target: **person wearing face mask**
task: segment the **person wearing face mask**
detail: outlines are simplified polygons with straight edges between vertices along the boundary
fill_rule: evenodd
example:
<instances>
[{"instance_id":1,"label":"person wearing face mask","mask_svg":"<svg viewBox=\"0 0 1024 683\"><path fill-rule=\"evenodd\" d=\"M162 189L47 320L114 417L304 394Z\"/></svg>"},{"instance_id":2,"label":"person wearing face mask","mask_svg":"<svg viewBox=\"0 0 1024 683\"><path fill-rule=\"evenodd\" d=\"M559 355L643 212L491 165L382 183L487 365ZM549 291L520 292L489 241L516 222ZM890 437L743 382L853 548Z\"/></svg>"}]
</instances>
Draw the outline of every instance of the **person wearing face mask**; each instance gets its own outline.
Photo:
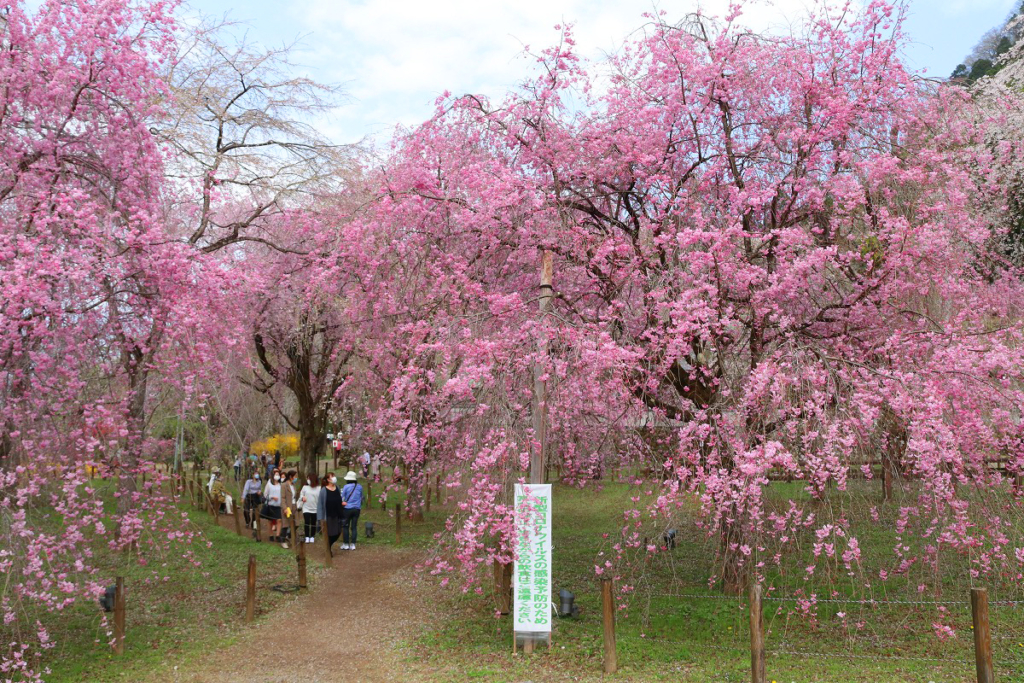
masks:
<instances>
[{"instance_id":1,"label":"person wearing face mask","mask_svg":"<svg viewBox=\"0 0 1024 683\"><path fill-rule=\"evenodd\" d=\"M319 494L321 490L320 481L316 474L310 473L307 477L307 484L303 486L299 493L299 502L301 503L304 525L304 543L314 543L317 530L317 514Z\"/></svg>"},{"instance_id":2,"label":"person wearing face mask","mask_svg":"<svg viewBox=\"0 0 1024 683\"><path fill-rule=\"evenodd\" d=\"M259 519L258 515L261 502L261 481L259 471L254 471L251 478L247 480L243 489L242 494L244 518L247 526L253 527L253 537L259 539L256 529Z\"/></svg>"},{"instance_id":3,"label":"person wearing face mask","mask_svg":"<svg viewBox=\"0 0 1024 683\"><path fill-rule=\"evenodd\" d=\"M328 552L341 535L343 507L341 493L336 484L337 480L334 473L328 473L323 482L318 499L317 514L318 523L326 521L328 540Z\"/></svg>"},{"instance_id":4,"label":"person wearing face mask","mask_svg":"<svg viewBox=\"0 0 1024 683\"><path fill-rule=\"evenodd\" d=\"M280 471L272 470L270 479L263 490L264 504L261 510L261 516L269 520L270 534L269 541L274 542L280 542L279 534L280 522L282 518L282 503L281 480Z\"/></svg>"},{"instance_id":5,"label":"person wearing face mask","mask_svg":"<svg viewBox=\"0 0 1024 683\"><path fill-rule=\"evenodd\" d=\"M296 476L296 471L288 471L281 482L282 502L281 508L283 513L281 531L282 542L281 544L283 548L287 549L291 540L291 528L292 516L296 513L295 506L295 497L294 480Z\"/></svg>"}]
</instances>

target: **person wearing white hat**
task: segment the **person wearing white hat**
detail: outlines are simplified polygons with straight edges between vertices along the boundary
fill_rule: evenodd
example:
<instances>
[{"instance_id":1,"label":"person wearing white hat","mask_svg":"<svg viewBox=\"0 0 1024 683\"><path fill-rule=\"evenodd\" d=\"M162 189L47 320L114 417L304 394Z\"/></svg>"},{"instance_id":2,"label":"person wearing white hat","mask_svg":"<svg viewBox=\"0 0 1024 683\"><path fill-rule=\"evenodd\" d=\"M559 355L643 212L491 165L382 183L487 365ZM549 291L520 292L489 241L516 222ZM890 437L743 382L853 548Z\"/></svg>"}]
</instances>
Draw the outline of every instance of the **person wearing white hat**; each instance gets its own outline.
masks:
<instances>
[{"instance_id":1,"label":"person wearing white hat","mask_svg":"<svg viewBox=\"0 0 1024 683\"><path fill-rule=\"evenodd\" d=\"M358 521L360 514L363 491L361 485L357 483L357 476L356 472L349 470L345 476L346 483L341 491L342 507L342 550L356 550Z\"/></svg>"}]
</instances>

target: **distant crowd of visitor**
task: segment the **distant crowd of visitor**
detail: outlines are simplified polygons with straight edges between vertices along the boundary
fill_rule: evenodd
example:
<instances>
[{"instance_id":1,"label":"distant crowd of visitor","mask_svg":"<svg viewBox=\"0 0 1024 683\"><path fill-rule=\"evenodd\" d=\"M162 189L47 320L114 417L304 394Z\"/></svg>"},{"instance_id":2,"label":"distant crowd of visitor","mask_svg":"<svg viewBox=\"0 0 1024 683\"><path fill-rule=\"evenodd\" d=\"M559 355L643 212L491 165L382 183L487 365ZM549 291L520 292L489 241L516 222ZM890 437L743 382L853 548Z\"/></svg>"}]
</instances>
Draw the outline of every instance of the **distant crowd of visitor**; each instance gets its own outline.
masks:
<instances>
[{"instance_id":1,"label":"distant crowd of visitor","mask_svg":"<svg viewBox=\"0 0 1024 683\"><path fill-rule=\"evenodd\" d=\"M342 539L341 550L356 550L357 528L363 497L363 490L355 471L349 470L344 477L345 483L339 488L335 474L331 471L320 477L315 473L308 474L300 490L296 491L297 471L281 471L281 453L277 450L273 457L253 454L239 455L234 462L234 481L241 481L244 470L246 478L241 492L243 512L246 526L253 529L253 537L259 542L258 524L260 519L268 520L270 528L269 542L279 542L283 548L288 548L291 540L291 516L302 514L303 543L313 543L321 526L325 521L329 552L338 539ZM223 481L221 468L214 467L207 488L211 497L226 514L232 514L234 502ZM364 478L379 479L380 459L365 452L357 460Z\"/></svg>"}]
</instances>

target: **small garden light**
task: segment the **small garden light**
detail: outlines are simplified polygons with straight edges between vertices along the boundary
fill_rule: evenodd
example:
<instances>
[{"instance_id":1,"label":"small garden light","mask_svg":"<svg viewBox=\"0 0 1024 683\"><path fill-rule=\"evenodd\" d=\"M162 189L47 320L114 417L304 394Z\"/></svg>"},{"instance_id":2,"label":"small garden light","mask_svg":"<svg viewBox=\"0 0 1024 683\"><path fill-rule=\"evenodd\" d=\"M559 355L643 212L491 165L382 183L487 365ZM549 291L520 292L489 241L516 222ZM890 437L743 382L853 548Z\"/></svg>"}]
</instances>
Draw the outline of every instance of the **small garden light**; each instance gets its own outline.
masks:
<instances>
[{"instance_id":1,"label":"small garden light","mask_svg":"<svg viewBox=\"0 0 1024 683\"><path fill-rule=\"evenodd\" d=\"M365 537L369 539L369 538L373 538L375 534L374 529L374 523L368 520L365 524Z\"/></svg>"},{"instance_id":2,"label":"small garden light","mask_svg":"<svg viewBox=\"0 0 1024 683\"><path fill-rule=\"evenodd\" d=\"M664 533L663 538L665 544L668 549L674 549L676 545L676 541L677 529L669 529Z\"/></svg>"},{"instance_id":3,"label":"small garden light","mask_svg":"<svg viewBox=\"0 0 1024 683\"><path fill-rule=\"evenodd\" d=\"M559 592L560 603L557 613L559 617L578 617L581 608L574 605L575 595L571 592L562 588Z\"/></svg>"},{"instance_id":4,"label":"small garden light","mask_svg":"<svg viewBox=\"0 0 1024 683\"><path fill-rule=\"evenodd\" d=\"M98 601L100 605L105 612L112 612L115 606L116 586L109 586L105 588Z\"/></svg>"}]
</instances>

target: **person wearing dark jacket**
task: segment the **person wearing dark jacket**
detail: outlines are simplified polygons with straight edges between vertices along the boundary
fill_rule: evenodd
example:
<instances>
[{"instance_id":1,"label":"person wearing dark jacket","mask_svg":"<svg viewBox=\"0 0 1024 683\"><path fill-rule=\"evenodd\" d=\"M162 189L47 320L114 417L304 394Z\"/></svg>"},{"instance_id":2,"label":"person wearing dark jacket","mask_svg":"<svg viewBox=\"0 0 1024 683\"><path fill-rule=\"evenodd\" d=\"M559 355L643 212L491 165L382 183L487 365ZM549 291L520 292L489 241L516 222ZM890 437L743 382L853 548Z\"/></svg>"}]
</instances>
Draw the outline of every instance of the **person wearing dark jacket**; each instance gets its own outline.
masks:
<instances>
[{"instance_id":1,"label":"person wearing dark jacket","mask_svg":"<svg viewBox=\"0 0 1024 683\"><path fill-rule=\"evenodd\" d=\"M246 525L253 527L253 536L259 540L255 525L259 524L259 510L262 499L261 496L261 479L259 471L254 471L251 478L246 481L242 492L243 508Z\"/></svg>"},{"instance_id":2,"label":"person wearing dark jacket","mask_svg":"<svg viewBox=\"0 0 1024 683\"><path fill-rule=\"evenodd\" d=\"M336 478L334 473L329 473L324 478L318 499L317 516L318 523L326 521L328 541L328 552L330 552L334 542L341 536L342 514L343 510L341 492L336 485Z\"/></svg>"}]
</instances>

